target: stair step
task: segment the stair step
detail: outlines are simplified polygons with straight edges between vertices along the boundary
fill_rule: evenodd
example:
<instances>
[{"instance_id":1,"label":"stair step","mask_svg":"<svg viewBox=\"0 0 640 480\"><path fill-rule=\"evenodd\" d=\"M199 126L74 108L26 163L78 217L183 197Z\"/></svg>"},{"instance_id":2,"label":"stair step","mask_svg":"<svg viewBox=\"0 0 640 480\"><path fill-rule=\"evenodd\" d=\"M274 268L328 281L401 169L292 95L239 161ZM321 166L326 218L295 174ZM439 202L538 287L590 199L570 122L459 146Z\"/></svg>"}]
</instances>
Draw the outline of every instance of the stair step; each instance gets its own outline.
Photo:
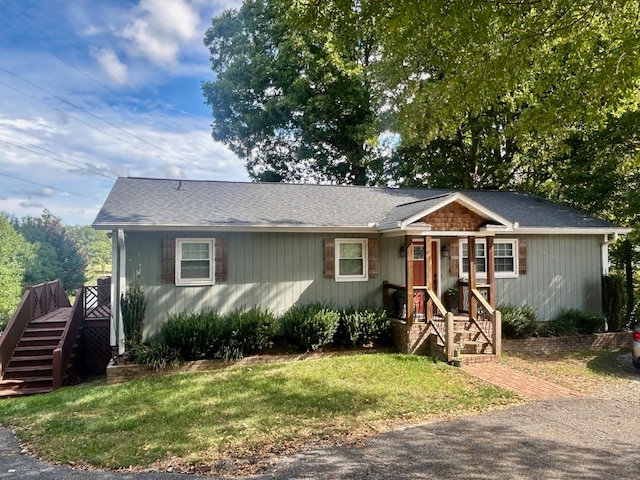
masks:
<instances>
[{"instance_id":1,"label":"stair step","mask_svg":"<svg viewBox=\"0 0 640 480\"><path fill-rule=\"evenodd\" d=\"M14 352L14 356L23 357L23 358L33 356L53 355L52 354L54 347L52 346L18 346Z\"/></svg>"},{"instance_id":2,"label":"stair step","mask_svg":"<svg viewBox=\"0 0 640 480\"><path fill-rule=\"evenodd\" d=\"M25 387L17 389L9 388L4 388L0 386L0 398L14 397L19 396L28 395L32 395L45 393L49 393L53 391L53 387Z\"/></svg>"},{"instance_id":3,"label":"stair step","mask_svg":"<svg viewBox=\"0 0 640 480\"><path fill-rule=\"evenodd\" d=\"M52 375L53 371L53 366L51 363L47 365L21 366L11 366L10 362L10 366L5 369L3 378L8 380L11 379L20 379L25 381L29 379Z\"/></svg>"},{"instance_id":4,"label":"stair step","mask_svg":"<svg viewBox=\"0 0 640 480\"><path fill-rule=\"evenodd\" d=\"M27 327L29 329L55 328L64 329L67 322L58 320L56 321L43 321L39 322L36 320L30 322Z\"/></svg>"},{"instance_id":5,"label":"stair step","mask_svg":"<svg viewBox=\"0 0 640 480\"><path fill-rule=\"evenodd\" d=\"M18 348L28 347L49 346L55 348L59 343L60 339L57 337L22 337L18 346Z\"/></svg>"},{"instance_id":6,"label":"stair step","mask_svg":"<svg viewBox=\"0 0 640 480\"><path fill-rule=\"evenodd\" d=\"M44 328L37 328L27 327L24 332L22 338L29 337L51 337L55 336L59 337L63 334L64 327L60 328L55 328L57 327L51 328L48 327Z\"/></svg>"},{"instance_id":7,"label":"stair step","mask_svg":"<svg viewBox=\"0 0 640 480\"><path fill-rule=\"evenodd\" d=\"M11 388L15 389L26 388L52 388L53 384L53 376L48 376L42 375L37 377L30 377L10 379L6 378L0 382L0 388Z\"/></svg>"},{"instance_id":8,"label":"stair step","mask_svg":"<svg viewBox=\"0 0 640 480\"><path fill-rule=\"evenodd\" d=\"M53 360L53 353L50 355L23 355L19 356L15 355L11 358L11 362L18 362L35 361L39 361L43 360L45 361L49 360Z\"/></svg>"}]
</instances>

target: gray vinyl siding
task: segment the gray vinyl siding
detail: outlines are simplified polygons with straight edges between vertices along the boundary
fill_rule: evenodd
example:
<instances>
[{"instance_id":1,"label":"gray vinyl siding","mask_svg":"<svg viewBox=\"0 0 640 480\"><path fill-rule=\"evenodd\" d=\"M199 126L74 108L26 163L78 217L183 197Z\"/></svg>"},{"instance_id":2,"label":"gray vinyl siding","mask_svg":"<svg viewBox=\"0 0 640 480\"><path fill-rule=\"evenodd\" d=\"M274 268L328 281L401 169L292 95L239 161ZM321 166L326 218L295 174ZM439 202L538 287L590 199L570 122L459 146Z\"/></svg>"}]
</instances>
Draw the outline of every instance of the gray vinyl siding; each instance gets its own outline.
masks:
<instances>
[{"instance_id":1,"label":"gray vinyl siding","mask_svg":"<svg viewBox=\"0 0 640 480\"><path fill-rule=\"evenodd\" d=\"M550 320L563 308L576 308L597 311L601 311L601 247L602 235L529 235L516 237L527 241L527 273L516 278L496 278L497 294L497 304L529 305L535 308L538 318L542 320ZM456 286L458 277L449 274L449 259L445 257L442 261L442 272L445 288ZM511 235L507 238L517 238Z\"/></svg>"},{"instance_id":2,"label":"gray vinyl siding","mask_svg":"<svg viewBox=\"0 0 640 480\"><path fill-rule=\"evenodd\" d=\"M363 304L382 305L382 281L405 285L405 260L399 253L405 237L367 237L379 239L379 277L362 282L340 282L324 278L323 240L327 237L350 238L366 236L292 233L184 233L183 238L228 238L227 281L211 286L178 286L161 283L162 239L168 236L158 233L126 232L127 283L133 282L139 268L141 282L148 299L148 305L144 333L146 338L154 336L171 313L195 311L210 307L223 313L256 305L269 309L280 315L296 303L328 302L337 307ZM527 241L527 275L497 280L497 304L528 304L535 308L540 319L551 319L562 307L601 310L601 236L567 235L519 236ZM458 276L449 274L449 257L443 257L441 261L442 292L457 284ZM449 247L448 240L443 238L440 245Z\"/></svg>"},{"instance_id":3,"label":"gray vinyl siding","mask_svg":"<svg viewBox=\"0 0 640 480\"><path fill-rule=\"evenodd\" d=\"M323 242L325 237L355 238L363 235L338 235L291 233L204 233L189 232L178 236L185 238L227 238L228 244L227 271L227 282L218 282L212 286L178 286L161 282L162 239L166 236L159 233L126 232L127 272L128 283L134 281L137 269L140 269L140 281L148 299L144 334L146 339L157 334L161 326L171 314L183 311L197 311L207 307L215 309L223 313L256 305L269 309L280 315L296 303L328 302L339 308L362 304L381 305L384 270L381 264L378 278L360 282L340 282L324 278L324 253Z\"/></svg>"},{"instance_id":4,"label":"gray vinyl siding","mask_svg":"<svg viewBox=\"0 0 640 480\"><path fill-rule=\"evenodd\" d=\"M512 304L516 305L527 304L535 307L539 320L549 320L556 316L562 308L577 308L586 310L601 311L601 277L602 273L601 246L602 236L568 235L539 235L522 237L527 239L527 254L528 270L526 275L521 275L513 279L496 279L498 303Z\"/></svg>"}]
</instances>

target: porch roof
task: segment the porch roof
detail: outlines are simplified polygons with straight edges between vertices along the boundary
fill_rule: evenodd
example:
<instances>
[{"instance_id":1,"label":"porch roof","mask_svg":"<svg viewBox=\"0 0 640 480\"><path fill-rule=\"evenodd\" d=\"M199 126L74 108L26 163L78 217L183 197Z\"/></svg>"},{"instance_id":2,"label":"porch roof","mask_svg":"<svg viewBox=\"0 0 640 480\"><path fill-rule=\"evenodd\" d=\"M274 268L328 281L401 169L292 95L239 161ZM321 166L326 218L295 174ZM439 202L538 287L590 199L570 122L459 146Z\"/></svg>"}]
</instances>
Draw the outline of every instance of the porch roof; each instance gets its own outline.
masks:
<instances>
[{"instance_id":1,"label":"porch roof","mask_svg":"<svg viewBox=\"0 0 640 480\"><path fill-rule=\"evenodd\" d=\"M145 229L149 230L188 229L268 230L359 232L378 232L438 204L457 191L440 189L414 189L299 184L175 180L126 177L118 179L93 224L97 229ZM523 233L527 230L574 230L578 233L598 232L626 233L629 229L622 229L609 222L584 214L574 209L524 193L504 191L479 191L462 191L464 196L496 216L519 226Z\"/></svg>"}]
</instances>

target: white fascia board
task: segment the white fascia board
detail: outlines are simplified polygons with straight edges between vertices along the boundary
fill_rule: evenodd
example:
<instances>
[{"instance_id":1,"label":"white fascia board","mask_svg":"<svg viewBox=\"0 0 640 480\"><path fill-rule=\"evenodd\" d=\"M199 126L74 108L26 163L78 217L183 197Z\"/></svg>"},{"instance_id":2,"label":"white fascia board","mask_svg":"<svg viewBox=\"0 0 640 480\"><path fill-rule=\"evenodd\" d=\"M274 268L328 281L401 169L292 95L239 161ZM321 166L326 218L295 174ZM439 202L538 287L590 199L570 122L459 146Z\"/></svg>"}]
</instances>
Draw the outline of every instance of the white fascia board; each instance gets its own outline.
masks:
<instances>
[{"instance_id":1,"label":"white fascia board","mask_svg":"<svg viewBox=\"0 0 640 480\"><path fill-rule=\"evenodd\" d=\"M361 225L353 226L299 226L288 224L276 225L245 225L241 226L219 225L205 225L201 226L191 225L151 225L129 224L120 224L116 226L98 225L94 225L94 229L122 229L128 231L142 231L146 232L161 231L196 231L201 232L205 231L220 232L273 232L296 233L379 233L378 229L374 226L365 226Z\"/></svg>"},{"instance_id":2,"label":"white fascia board","mask_svg":"<svg viewBox=\"0 0 640 480\"><path fill-rule=\"evenodd\" d=\"M513 228L513 223L505 218L486 208L480 204L461 193L457 192L444 198L443 201L412 216L402 222L401 226L405 227L418 220L454 202L459 203L482 217L499 223L503 225L507 228Z\"/></svg>"},{"instance_id":3,"label":"white fascia board","mask_svg":"<svg viewBox=\"0 0 640 480\"><path fill-rule=\"evenodd\" d=\"M511 233L517 235L527 234L534 235L532 234L546 235L600 235L615 234L622 235L630 233L633 230L629 228L603 228L605 227L593 228L561 227L556 228L534 227L521 227Z\"/></svg>"},{"instance_id":4,"label":"white fascia board","mask_svg":"<svg viewBox=\"0 0 640 480\"><path fill-rule=\"evenodd\" d=\"M383 237L392 237L412 235L413 236L449 237L467 237L471 236L480 238L491 237L495 236L495 232L489 231L435 231L422 229L422 230L397 230L389 230L382 233Z\"/></svg>"}]
</instances>

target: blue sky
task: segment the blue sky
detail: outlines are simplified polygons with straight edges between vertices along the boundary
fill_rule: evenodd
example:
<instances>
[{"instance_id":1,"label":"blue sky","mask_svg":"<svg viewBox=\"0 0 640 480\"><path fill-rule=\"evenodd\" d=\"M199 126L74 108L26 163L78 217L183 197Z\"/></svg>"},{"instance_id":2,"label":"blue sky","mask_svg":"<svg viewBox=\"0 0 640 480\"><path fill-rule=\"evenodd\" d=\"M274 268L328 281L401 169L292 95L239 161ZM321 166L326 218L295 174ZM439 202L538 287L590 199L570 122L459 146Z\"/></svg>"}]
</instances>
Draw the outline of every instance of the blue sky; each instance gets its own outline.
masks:
<instances>
[{"instance_id":1,"label":"blue sky","mask_svg":"<svg viewBox=\"0 0 640 480\"><path fill-rule=\"evenodd\" d=\"M248 181L243 163L223 145L212 140L210 133L212 111L205 103L200 87L202 81L212 79L207 50L202 40L212 18L226 9L240 7L240 0L147 0L125 1L91 0L0 0L0 210L17 216L40 215L45 207L69 225L91 224L117 176L128 176Z\"/></svg>"}]
</instances>

